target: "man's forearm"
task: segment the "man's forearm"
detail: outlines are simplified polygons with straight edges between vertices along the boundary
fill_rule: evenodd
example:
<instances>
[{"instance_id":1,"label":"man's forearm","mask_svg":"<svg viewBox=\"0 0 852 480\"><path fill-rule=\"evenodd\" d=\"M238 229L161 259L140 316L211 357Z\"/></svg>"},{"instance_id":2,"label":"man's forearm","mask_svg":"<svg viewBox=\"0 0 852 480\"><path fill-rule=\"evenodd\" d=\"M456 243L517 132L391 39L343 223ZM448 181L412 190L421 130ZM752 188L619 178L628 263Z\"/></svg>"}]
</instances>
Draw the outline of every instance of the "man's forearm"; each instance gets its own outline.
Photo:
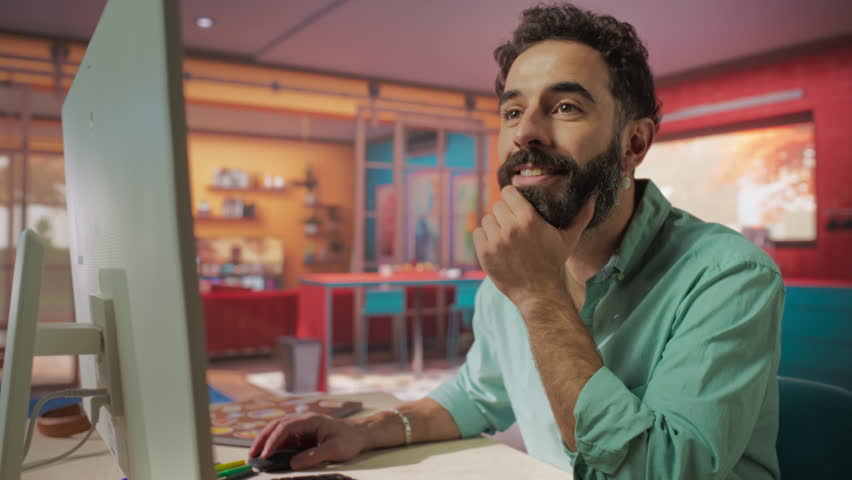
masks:
<instances>
[{"instance_id":1,"label":"man's forearm","mask_svg":"<svg viewBox=\"0 0 852 480\"><path fill-rule=\"evenodd\" d=\"M574 306L570 303L557 301L533 302L521 311L527 325L532 352L547 396L564 442L572 450L576 450L574 408L583 386L603 365L603 361L594 343Z\"/></svg>"},{"instance_id":2,"label":"man's forearm","mask_svg":"<svg viewBox=\"0 0 852 480\"><path fill-rule=\"evenodd\" d=\"M416 443L457 439L461 436L458 427L449 412L437 402L429 397L417 401L400 405L397 409L408 418L411 426L412 443ZM351 420L351 424L361 427L370 440L368 450L405 445L405 426L403 420L393 411L383 411L364 418Z\"/></svg>"}]
</instances>

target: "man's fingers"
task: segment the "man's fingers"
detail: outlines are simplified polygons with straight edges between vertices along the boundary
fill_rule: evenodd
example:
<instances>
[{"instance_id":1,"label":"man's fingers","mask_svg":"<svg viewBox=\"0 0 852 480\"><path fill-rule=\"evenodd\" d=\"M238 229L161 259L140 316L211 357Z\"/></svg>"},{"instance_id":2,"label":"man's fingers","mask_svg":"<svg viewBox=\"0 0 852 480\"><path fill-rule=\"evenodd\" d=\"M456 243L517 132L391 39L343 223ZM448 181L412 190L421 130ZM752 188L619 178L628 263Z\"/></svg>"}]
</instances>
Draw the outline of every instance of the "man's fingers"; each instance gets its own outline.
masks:
<instances>
[{"instance_id":1,"label":"man's fingers","mask_svg":"<svg viewBox=\"0 0 852 480\"><path fill-rule=\"evenodd\" d=\"M255 457L259 455L262 451L265 444L270 435L273 431L281 422L279 421L274 421L268 423L264 428L260 434L255 438L249 451L249 457Z\"/></svg>"},{"instance_id":2,"label":"man's fingers","mask_svg":"<svg viewBox=\"0 0 852 480\"><path fill-rule=\"evenodd\" d=\"M287 424L286 422L279 422L276 426L269 434L265 442L260 456L263 458L267 458L273 454L278 448L284 438L286 438L287 433L285 431Z\"/></svg>"},{"instance_id":3,"label":"man's fingers","mask_svg":"<svg viewBox=\"0 0 852 480\"><path fill-rule=\"evenodd\" d=\"M501 197L509 207L516 217L520 218L529 214L536 213L532 205L520 192L517 188L511 185L508 185L501 190Z\"/></svg>"},{"instance_id":4,"label":"man's fingers","mask_svg":"<svg viewBox=\"0 0 852 480\"><path fill-rule=\"evenodd\" d=\"M572 223L571 228L580 228L585 229L594 216L597 195L593 194L590 197L580 210Z\"/></svg>"},{"instance_id":5,"label":"man's fingers","mask_svg":"<svg viewBox=\"0 0 852 480\"><path fill-rule=\"evenodd\" d=\"M475 252L479 261L480 265L484 267L483 256L482 256L485 248L487 244L487 237L483 229L480 227L474 230L472 234L474 245Z\"/></svg>"},{"instance_id":6,"label":"man's fingers","mask_svg":"<svg viewBox=\"0 0 852 480\"><path fill-rule=\"evenodd\" d=\"M494 241L500 238L500 227L495 217L490 214L488 214L483 217L481 224L484 231L489 240Z\"/></svg>"},{"instance_id":7,"label":"man's fingers","mask_svg":"<svg viewBox=\"0 0 852 480\"><path fill-rule=\"evenodd\" d=\"M568 228L560 232L565 239L571 241L577 241L587 229L595 213L596 195L593 194L589 200L585 203L572 221Z\"/></svg>"},{"instance_id":8,"label":"man's fingers","mask_svg":"<svg viewBox=\"0 0 852 480\"><path fill-rule=\"evenodd\" d=\"M504 230L509 228L516 223L515 215L504 201L497 201L493 207L493 213L501 229Z\"/></svg>"},{"instance_id":9,"label":"man's fingers","mask_svg":"<svg viewBox=\"0 0 852 480\"><path fill-rule=\"evenodd\" d=\"M315 435L318 429L320 424L324 419L321 417L311 417L287 422L280 422L270 433L265 442L261 455L262 458L267 458L275 452L281 444L289 438L304 435Z\"/></svg>"}]
</instances>

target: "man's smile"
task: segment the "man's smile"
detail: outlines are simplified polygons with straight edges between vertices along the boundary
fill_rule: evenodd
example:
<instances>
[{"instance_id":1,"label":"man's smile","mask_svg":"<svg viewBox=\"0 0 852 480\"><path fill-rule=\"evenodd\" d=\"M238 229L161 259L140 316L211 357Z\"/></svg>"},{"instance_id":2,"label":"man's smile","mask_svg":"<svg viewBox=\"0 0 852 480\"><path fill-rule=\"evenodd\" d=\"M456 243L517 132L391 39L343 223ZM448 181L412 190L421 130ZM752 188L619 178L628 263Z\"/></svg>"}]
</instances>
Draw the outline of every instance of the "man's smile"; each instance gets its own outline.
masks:
<instances>
[{"instance_id":1,"label":"man's smile","mask_svg":"<svg viewBox=\"0 0 852 480\"><path fill-rule=\"evenodd\" d=\"M565 174L550 167L538 167L531 164L527 164L517 168L514 173L512 179L512 184L517 187L536 185L543 184Z\"/></svg>"}]
</instances>

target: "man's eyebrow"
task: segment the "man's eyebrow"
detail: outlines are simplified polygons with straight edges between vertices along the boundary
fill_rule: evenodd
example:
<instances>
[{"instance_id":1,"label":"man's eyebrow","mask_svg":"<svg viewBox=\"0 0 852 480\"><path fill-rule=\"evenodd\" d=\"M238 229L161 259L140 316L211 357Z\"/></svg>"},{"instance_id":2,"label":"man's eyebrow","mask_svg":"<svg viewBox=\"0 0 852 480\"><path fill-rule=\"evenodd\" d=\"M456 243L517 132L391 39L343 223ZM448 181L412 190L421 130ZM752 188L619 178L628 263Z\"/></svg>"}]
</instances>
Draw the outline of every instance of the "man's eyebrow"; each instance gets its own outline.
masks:
<instances>
[{"instance_id":1,"label":"man's eyebrow","mask_svg":"<svg viewBox=\"0 0 852 480\"><path fill-rule=\"evenodd\" d=\"M578 83L566 81L553 84L546 89L552 93L578 93L592 103L596 103L596 101L592 94L584 87Z\"/></svg>"},{"instance_id":2,"label":"man's eyebrow","mask_svg":"<svg viewBox=\"0 0 852 480\"><path fill-rule=\"evenodd\" d=\"M517 97L521 95L520 91L516 89L512 89L514 90L509 90L504 92L500 97L500 101L499 102L500 106L501 106L508 101Z\"/></svg>"},{"instance_id":3,"label":"man's eyebrow","mask_svg":"<svg viewBox=\"0 0 852 480\"><path fill-rule=\"evenodd\" d=\"M584 87L580 84L575 82L566 81L564 82L559 82L551 85L546 89L550 93L577 93L579 94L594 104L596 103L594 96ZM499 102L501 106L505 103L517 97L521 96L521 92L516 89L512 89L504 92L501 96Z\"/></svg>"}]
</instances>

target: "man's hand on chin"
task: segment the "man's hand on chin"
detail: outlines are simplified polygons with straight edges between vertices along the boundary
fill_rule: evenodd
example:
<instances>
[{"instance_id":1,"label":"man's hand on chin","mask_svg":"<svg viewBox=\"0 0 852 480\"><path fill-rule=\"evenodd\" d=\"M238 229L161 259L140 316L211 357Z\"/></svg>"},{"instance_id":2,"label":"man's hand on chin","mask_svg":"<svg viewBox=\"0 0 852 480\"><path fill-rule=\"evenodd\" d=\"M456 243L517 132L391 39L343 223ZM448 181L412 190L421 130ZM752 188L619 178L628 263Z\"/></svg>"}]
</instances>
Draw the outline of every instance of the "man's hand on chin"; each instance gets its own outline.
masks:
<instances>
[{"instance_id":1,"label":"man's hand on chin","mask_svg":"<svg viewBox=\"0 0 852 480\"><path fill-rule=\"evenodd\" d=\"M483 217L480 227L473 232L474 245L480 264L497 288L505 295L523 312L525 304L548 299L563 300L567 292L565 272L566 261L574 252L583 232L591 220L594 213L594 196L585 204L567 230L558 230L546 222L514 186L506 186L501 191L501 199L493 207L493 213Z\"/></svg>"}]
</instances>

